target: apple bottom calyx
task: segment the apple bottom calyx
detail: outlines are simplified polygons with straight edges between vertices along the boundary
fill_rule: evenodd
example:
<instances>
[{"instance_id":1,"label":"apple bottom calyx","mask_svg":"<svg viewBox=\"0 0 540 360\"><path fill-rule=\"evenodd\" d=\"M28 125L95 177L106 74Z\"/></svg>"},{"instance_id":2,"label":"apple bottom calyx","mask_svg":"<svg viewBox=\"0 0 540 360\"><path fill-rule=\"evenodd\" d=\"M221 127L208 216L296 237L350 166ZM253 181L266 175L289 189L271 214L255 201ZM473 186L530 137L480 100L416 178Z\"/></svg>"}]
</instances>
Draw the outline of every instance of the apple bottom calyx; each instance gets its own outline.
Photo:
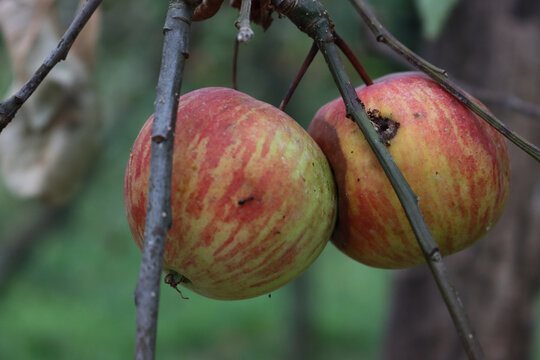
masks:
<instances>
[{"instance_id":1,"label":"apple bottom calyx","mask_svg":"<svg viewBox=\"0 0 540 360\"><path fill-rule=\"evenodd\" d=\"M180 294L181 298L186 300L190 298L184 296L181 291L178 287L179 284L184 283L190 283L191 281L187 278L184 276L173 271L169 271L167 275L166 275L163 282L169 285L173 288Z\"/></svg>"}]
</instances>

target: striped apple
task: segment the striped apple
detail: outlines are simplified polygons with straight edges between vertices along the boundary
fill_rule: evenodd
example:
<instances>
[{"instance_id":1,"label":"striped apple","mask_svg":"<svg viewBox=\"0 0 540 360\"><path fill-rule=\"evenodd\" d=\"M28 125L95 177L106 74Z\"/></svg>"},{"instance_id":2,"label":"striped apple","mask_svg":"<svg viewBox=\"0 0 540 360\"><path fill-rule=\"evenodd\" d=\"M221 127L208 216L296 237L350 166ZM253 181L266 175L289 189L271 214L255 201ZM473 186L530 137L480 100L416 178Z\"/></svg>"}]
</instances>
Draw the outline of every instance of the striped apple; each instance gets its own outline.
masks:
<instances>
[{"instance_id":1,"label":"striped apple","mask_svg":"<svg viewBox=\"0 0 540 360\"><path fill-rule=\"evenodd\" d=\"M177 273L182 285L204 296L219 299L240 299L253 297L273 291L297 277L316 259L328 242L335 224L337 205L335 185L328 162L319 147L295 121L277 108L234 90L225 88L203 88L181 96L178 109L174 148L171 203L173 223L168 235L164 257L164 270ZM144 125L133 145L126 171L124 193L128 221L137 246L142 247L146 211L151 141L152 116Z\"/></svg>"},{"instance_id":2,"label":"striped apple","mask_svg":"<svg viewBox=\"0 0 540 360\"><path fill-rule=\"evenodd\" d=\"M357 93L396 163L418 198L421 211L443 255L449 255L465 248L479 239L492 228L502 213L509 190L509 159L507 147L503 137L436 83L420 73L398 73L380 79L370 86L357 88ZM334 171L338 188L339 218L332 241L343 252L358 261L371 266L385 268L401 268L417 265L425 261L402 207L388 179L357 125L346 117L345 106L340 98L323 106L314 117L308 131L326 154Z\"/></svg>"}]
</instances>

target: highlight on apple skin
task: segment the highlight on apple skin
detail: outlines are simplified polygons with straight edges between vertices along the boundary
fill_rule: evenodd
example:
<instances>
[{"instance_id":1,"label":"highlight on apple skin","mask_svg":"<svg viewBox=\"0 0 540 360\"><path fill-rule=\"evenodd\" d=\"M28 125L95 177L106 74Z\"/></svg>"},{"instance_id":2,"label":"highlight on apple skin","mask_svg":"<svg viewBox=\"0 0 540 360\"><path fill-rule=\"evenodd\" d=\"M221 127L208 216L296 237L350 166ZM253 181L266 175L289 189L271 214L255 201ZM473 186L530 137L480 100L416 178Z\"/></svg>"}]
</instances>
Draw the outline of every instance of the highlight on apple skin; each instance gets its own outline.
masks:
<instances>
[{"instance_id":1,"label":"highlight on apple skin","mask_svg":"<svg viewBox=\"0 0 540 360\"><path fill-rule=\"evenodd\" d=\"M200 89L182 96L179 103L175 135L171 199L173 223L168 235L164 257L164 270L177 272L182 285L204 296L217 299L243 299L266 294L284 285L298 276L313 263L328 242L335 225L337 202L335 184L328 162L318 146L302 127L279 109L232 89L215 87ZM150 158L152 116L144 125L133 145L125 176L124 193L128 221L137 246L142 247L146 213Z\"/></svg>"},{"instance_id":2,"label":"highlight on apple skin","mask_svg":"<svg viewBox=\"0 0 540 360\"><path fill-rule=\"evenodd\" d=\"M377 79L373 85L357 88L357 93L383 141L418 199L420 208L443 256L462 250L477 241L493 227L502 213L509 191L509 157L505 138L428 77L419 73L397 73ZM337 99L322 107L314 117L308 131L326 155L334 171L338 189L338 221L332 242L347 255L366 265L383 268L405 268L426 262L395 192L358 126L346 116L342 99Z\"/></svg>"}]
</instances>

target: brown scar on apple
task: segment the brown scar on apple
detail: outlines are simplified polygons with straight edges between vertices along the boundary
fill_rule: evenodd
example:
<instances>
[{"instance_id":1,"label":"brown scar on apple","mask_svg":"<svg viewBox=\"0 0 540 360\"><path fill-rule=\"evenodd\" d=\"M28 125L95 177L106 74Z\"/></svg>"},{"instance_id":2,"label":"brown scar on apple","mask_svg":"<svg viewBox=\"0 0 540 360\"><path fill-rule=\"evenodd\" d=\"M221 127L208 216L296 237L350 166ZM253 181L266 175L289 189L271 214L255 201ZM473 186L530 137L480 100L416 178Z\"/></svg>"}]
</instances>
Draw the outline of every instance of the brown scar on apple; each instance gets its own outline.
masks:
<instances>
[{"instance_id":1,"label":"brown scar on apple","mask_svg":"<svg viewBox=\"0 0 540 360\"><path fill-rule=\"evenodd\" d=\"M400 126L400 123L382 115L378 109L368 109L366 112L368 116L379 136L381 140L386 146L390 146L390 140L394 138L396 135Z\"/></svg>"}]
</instances>

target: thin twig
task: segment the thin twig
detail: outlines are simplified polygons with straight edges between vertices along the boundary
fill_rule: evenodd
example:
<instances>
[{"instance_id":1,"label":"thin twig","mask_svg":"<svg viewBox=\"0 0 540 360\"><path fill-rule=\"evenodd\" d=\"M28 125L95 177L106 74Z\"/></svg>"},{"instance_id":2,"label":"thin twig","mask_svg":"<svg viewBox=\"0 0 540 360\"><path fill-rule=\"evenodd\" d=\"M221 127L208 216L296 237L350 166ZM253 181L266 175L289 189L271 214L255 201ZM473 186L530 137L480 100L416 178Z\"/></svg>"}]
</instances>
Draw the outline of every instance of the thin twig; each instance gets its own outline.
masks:
<instances>
[{"instance_id":1,"label":"thin twig","mask_svg":"<svg viewBox=\"0 0 540 360\"><path fill-rule=\"evenodd\" d=\"M335 31L334 33L334 42L345 55L351 63L365 84L368 86L373 84L372 80L365 70L360 62L348 45Z\"/></svg>"},{"instance_id":2,"label":"thin twig","mask_svg":"<svg viewBox=\"0 0 540 360\"><path fill-rule=\"evenodd\" d=\"M533 118L540 119L540 105L530 103L513 94L495 91L489 89L472 86L464 84L464 86L469 92L473 93L482 101L505 110L514 111Z\"/></svg>"},{"instance_id":3,"label":"thin twig","mask_svg":"<svg viewBox=\"0 0 540 360\"><path fill-rule=\"evenodd\" d=\"M254 35L254 33L250 25L251 4L251 0L242 0L238 18L235 24L238 29L237 41L242 42L246 42L252 39Z\"/></svg>"},{"instance_id":4,"label":"thin twig","mask_svg":"<svg viewBox=\"0 0 540 360\"><path fill-rule=\"evenodd\" d=\"M421 248L427 263L431 270L456 327L461 340L470 359L483 359L483 352L471 326L462 304L455 290L451 284L438 247L427 226L418 205L418 200L395 163L385 146L380 140L365 111L362 107L355 90L351 83L340 59L337 47L333 40L331 23L326 10L319 2L311 0L273 0L274 5L278 11L287 16L302 30L315 40L324 56L337 86L345 103L347 113L358 125L387 175L402 205Z\"/></svg>"},{"instance_id":5,"label":"thin twig","mask_svg":"<svg viewBox=\"0 0 540 360\"><path fill-rule=\"evenodd\" d=\"M144 238L139 276L135 296L135 301L137 312L135 359L142 360L152 360L155 356L155 351L159 298L159 289L165 244L168 230L172 224L170 200L173 145L178 103L185 61L189 54L189 37L191 20L195 7L201 1L187 0L170 0L164 27L164 40L161 65L155 104L155 115L152 130L152 137L150 161L150 173L149 188Z\"/></svg>"},{"instance_id":6,"label":"thin twig","mask_svg":"<svg viewBox=\"0 0 540 360\"><path fill-rule=\"evenodd\" d=\"M296 89L316 55L319 49L315 41L313 44L300 69L290 86L279 106L280 110L284 111Z\"/></svg>"},{"instance_id":7,"label":"thin twig","mask_svg":"<svg viewBox=\"0 0 540 360\"><path fill-rule=\"evenodd\" d=\"M407 48L385 29L362 0L349 0L353 5L377 40L385 44L408 61L414 66L428 75L471 110L481 117L493 127L516 145L535 159L540 162L540 149L511 130L502 122L487 110L479 104L469 95L463 91L449 79L448 75L445 71L434 66Z\"/></svg>"},{"instance_id":8,"label":"thin twig","mask_svg":"<svg viewBox=\"0 0 540 360\"><path fill-rule=\"evenodd\" d=\"M232 88L236 90L238 90L237 81L237 74L238 62L239 48L239 44L240 44L237 38L235 38L235 42L233 55L232 72Z\"/></svg>"},{"instance_id":9,"label":"thin twig","mask_svg":"<svg viewBox=\"0 0 540 360\"><path fill-rule=\"evenodd\" d=\"M47 75L54 67L59 62L65 59L73 43L91 16L103 0L87 0L73 21L60 40L57 46L32 76L22 87L18 92L0 104L0 133L11 121L17 112L37 88Z\"/></svg>"}]
</instances>

